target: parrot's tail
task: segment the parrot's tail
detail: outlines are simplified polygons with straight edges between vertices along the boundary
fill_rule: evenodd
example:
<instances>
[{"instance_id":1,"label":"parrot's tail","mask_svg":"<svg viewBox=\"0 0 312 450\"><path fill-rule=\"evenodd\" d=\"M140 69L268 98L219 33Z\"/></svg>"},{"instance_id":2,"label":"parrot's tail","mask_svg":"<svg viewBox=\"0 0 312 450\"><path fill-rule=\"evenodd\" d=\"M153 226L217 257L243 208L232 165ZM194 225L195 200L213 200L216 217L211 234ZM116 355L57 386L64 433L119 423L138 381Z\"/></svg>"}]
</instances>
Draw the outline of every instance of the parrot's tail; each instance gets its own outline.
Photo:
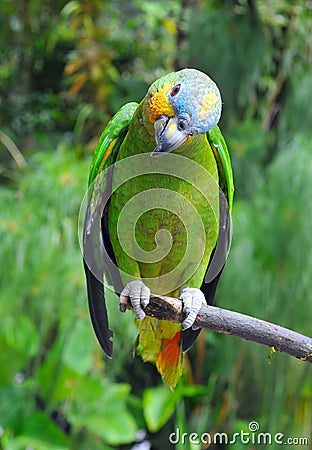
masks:
<instances>
[{"instance_id":1,"label":"parrot's tail","mask_svg":"<svg viewBox=\"0 0 312 450\"><path fill-rule=\"evenodd\" d=\"M183 358L181 340L181 325L166 321L160 320L146 316L143 320L138 323L140 329L139 342L139 351L143 360L146 361L156 361L156 365L157 369L170 389L174 389L182 373L183 362Z\"/></svg>"},{"instance_id":2,"label":"parrot's tail","mask_svg":"<svg viewBox=\"0 0 312 450\"><path fill-rule=\"evenodd\" d=\"M177 332L172 339L163 339L162 345L156 361L156 365L157 369L170 389L174 389L182 373L183 362L183 358L181 342L181 332Z\"/></svg>"}]
</instances>

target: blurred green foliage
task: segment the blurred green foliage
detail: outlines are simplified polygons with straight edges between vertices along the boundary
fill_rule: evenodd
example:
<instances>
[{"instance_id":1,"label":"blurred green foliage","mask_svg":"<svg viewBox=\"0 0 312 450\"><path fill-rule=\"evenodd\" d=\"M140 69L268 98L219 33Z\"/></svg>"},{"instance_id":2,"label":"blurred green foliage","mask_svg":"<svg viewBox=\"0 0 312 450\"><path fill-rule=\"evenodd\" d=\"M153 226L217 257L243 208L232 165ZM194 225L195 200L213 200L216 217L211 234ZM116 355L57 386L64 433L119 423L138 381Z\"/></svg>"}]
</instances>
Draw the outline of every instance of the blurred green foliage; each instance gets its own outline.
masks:
<instances>
[{"instance_id":1,"label":"blurred green foliage","mask_svg":"<svg viewBox=\"0 0 312 450\"><path fill-rule=\"evenodd\" d=\"M173 393L163 385L153 366L131 356L137 332L130 314L119 315L116 297L109 291L110 319L114 333L115 356L111 362L104 359L92 331L87 311L85 285L77 234L77 217L86 186L91 153L107 120L125 101L142 99L149 84L161 74L191 65L208 73L220 87L224 104L221 126L231 151L236 189L232 250L217 293L218 305L271 321L306 334L311 334L312 300L311 224L312 220L312 131L311 48L312 20L311 2L279 0L188 1L56 0L2 0L0 20L0 118L0 215L2 271L0 290L0 449L11 450L34 449L170 449L168 436L179 427L182 432L208 433L248 431L249 421L258 421L261 432L284 433L286 437L308 437L312 443L312 387L310 366L285 355L275 353L269 358L269 349L228 336L206 333L189 352L183 379ZM200 448L187 442L177 448ZM242 443L230 448L247 448Z\"/></svg>"}]
</instances>

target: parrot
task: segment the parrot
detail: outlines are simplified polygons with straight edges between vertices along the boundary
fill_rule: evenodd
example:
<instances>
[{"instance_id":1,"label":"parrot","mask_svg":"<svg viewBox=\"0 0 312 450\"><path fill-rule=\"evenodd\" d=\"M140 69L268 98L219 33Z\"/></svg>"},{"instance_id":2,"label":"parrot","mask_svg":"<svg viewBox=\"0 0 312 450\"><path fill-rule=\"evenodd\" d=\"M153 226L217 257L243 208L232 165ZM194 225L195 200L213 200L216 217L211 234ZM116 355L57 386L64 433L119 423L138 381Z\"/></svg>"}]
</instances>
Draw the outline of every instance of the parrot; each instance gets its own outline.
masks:
<instances>
[{"instance_id":1,"label":"parrot","mask_svg":"<svg viewBox=\"0 0 312 450\"><path fill-rule=\"evenodd\" d=\"M201 330L196 324L196 317L203 303L212 305L219 279L226 261L230 245L232 227L231 222L234 188L231 160L225 140L218 126L221 115L222 103L220 91L215 83L208 75L194 68L186 68L165 75L154 81L140 103L130 102L121 107L108 123L99 140L90 167L83 233L83 261L86 279L89 311L95 334L105 354L111 359L113 350L112 332L109 328L105 294L107 285L119 295L119 310L124 313L131 304L138 329L137 350L144 362L153 362L164 381L173 390L183 373L183 356L195 341ZM148 305L151 293L180 298L185 319L181 324L146 316L144 308Z\"/></svg>"}]
</instances>

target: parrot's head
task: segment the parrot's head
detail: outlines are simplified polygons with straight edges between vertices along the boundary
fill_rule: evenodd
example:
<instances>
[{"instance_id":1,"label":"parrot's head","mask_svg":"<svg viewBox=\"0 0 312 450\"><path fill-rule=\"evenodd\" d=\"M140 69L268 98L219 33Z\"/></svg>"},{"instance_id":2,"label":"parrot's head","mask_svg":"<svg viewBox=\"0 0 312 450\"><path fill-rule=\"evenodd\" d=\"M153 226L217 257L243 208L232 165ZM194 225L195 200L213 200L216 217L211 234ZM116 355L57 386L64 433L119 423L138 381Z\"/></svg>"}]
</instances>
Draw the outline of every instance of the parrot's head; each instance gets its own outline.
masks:
<instances>
[{"instance_id":1,"label":"parrot's head","mask_svg":"<svg viewBox=\"0 0 312 450\"><path fill-rule=\"evenodd\" d=\"M154 125L155 137L157 145L151 156L156 156L162 153L171 152L195 135L205 133L218 124L220 118L222 105L221 96L219 90L215 83L205 74L195 69L184 69L177 72L170 73L155 81L149 89L143 105L145 114L148 118L149 122Z\"/></svg>"}]
</instances>

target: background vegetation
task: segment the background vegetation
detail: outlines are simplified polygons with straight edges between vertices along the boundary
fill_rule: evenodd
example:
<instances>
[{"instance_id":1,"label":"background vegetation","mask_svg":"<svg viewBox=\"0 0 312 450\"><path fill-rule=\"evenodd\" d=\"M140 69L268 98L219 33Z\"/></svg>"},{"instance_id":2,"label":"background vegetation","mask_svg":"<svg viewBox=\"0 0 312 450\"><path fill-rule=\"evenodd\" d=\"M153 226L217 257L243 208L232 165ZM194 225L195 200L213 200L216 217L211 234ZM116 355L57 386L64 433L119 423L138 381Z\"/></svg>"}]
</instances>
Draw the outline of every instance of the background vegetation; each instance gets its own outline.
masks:
<instances>
[{"instance_id":1,"label":"background vegetation","mask_svg":"<svg viewBox=\"0 0 312 450\"><path fill-rule=\"evenodd\" d=\"M164 387L153 366L131 356L136 333L130 314L118 315L115 298L111 298L111 320L115 335L115 358L111 361L105 360L93 334L87 310L85 285L77 236L77 216L86 186L91 155L101 131L109 118L121 105L130 100L140 100L153 80L166 72L187 66L193 66L210 74L220 87L225 105L221 126L231 151L236 185L233 244L217 295L218 305L272 321L306 334L311 334L312 300L312 157L312 100L311 77L312 47L312 2L279 0L186 1L182 0L135 1L109 0L2 0L0 22L0 178L1 280L0 297L0 450L113 449L169 449L168 435L178 427L187 433L248 431L249 421L258 421L261 432L284 433L286 437L309 437L311 444L312 414L311 367L286 355L274 354L269 359L266 347L207 332L190 352L184 378L174 393ZM263 448L237 443L233 448ZM187 443L176 448L200 448Z\"/></svg>"}]
</instances>

